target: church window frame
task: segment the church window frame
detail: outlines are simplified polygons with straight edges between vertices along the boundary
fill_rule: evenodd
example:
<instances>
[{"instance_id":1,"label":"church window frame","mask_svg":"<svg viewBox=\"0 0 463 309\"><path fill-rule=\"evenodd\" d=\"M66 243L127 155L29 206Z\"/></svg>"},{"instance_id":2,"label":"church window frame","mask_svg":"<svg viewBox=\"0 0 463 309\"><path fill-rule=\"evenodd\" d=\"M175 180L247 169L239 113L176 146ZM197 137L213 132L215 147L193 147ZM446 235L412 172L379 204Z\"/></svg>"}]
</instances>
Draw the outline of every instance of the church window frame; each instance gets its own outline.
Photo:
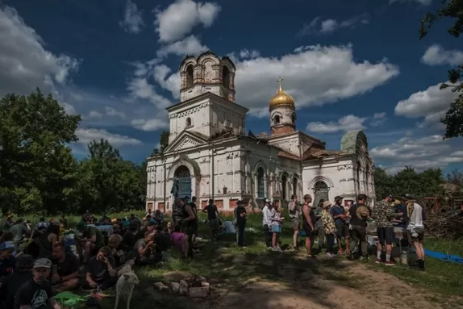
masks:
<instances>
[{"instance_id":1,"label":"church window frame","mask_svg":"<svg viewBox=\"0 0 463 309\"><path fill-rule=\"evenodd\" d=\"M257 170L257 193L257 198L261 199L265 198L265 171L263 167L261 165Z\"/></svg>"},{"instance_id":2,"label":"church window frame","mask_svg":"<svg viewBox=\"0 0 463 309\"><path fill-rule=\"evenodd\" d=\"M231 77L230 70L227 65L223 65L222 70L222 84L224 87L228 89L230 87L230 83Z\"/></svg>"},{"instance_id":3,"label":"church window frame","mask_svg":"<svg viewBox=\"0 0 463 309\"><path fill-rule=\"evenodd\" d=\"M194 82L194 69L192 64L189 64L186 68L185 72L186 74L186 88L189 88L193 86Z\"/></svg>"},{"instance_id":4,"label":"church window frame","mask_svg":"<svg viewBox=\"0 0 463 309\"><path fill-rule=\"evenodd\" d=\"M282 195L281 195L283 200L288 200L288 181L289 175L286 173L285 172L282 176L281 180L282 186Z\"/></svg>"},{"instance_id":5,"label":"church window frame","mask_svg":"<svg viewBox=\"0 0 463 309\"><path fill-rule=\"evenodd\" d=\"M187 117L185 121L186 127L191 127L192 125L192 121L190 117Z\"/></svg>"},{"instance_id":6,"label":"church window frame","mask_svg":"<svg viewBox=\"0 0 463 309\"><path fill-rule=\"evenodd\" d=\"M274 118L274 124L276 124L276 125L280 124L280 115L275 115Z\"/></svg>"},{"instance_id":7,"label":"church window frame","mask_svg":"<svg viewBox=\"0 0 463 309\"><path fill-rule=\"evenodd\" d=\"M292 113L291 116L292 125L293 124L295 124L297 119L296 113Z\"/></svg>"},{"instance_id":8,"label":"church window frame","mask_svg":"<svg viewBox=\"0 0 463 309\"><path fill-rule=\"evenodd\" d=\"M322 198L322 196L324 201L329 201L329 195L330 187L325 181L321 179L316 181L313 187L314 197L313 204L316 208Z\"/></svg>"}]
</instances>

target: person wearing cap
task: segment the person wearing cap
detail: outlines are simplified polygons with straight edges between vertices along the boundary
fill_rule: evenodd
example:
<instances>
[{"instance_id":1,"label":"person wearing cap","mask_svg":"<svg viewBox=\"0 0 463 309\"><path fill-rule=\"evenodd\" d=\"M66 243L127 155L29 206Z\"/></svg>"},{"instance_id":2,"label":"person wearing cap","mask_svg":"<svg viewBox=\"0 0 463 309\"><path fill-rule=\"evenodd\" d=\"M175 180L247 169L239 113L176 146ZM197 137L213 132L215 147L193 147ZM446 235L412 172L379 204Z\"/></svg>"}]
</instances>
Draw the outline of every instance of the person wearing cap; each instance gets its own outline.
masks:
<instances>
[{"instance_id":1,"label":"person wearing cap","mask_svg":"<svg viewBox=\"0 0 463 309\"><path fill-rule=\"evenodd\" d=\"M128 225L128 229L124 232L123 237L123 239L121 244L121 248L126 251L129 251L133 249L135 244L138 239L139 227L137 223L127 220L123 223ZM143 233L142 236L144 236Z\"/></svg>"},{"instance_id":2,"label":"person wearing cap","mask_svg":"<svg viewBox=\"0 0 463 309\"><path fill-rule=\"evenodd\" d=\"M314 257L311 250L312 250L313 240L314 224L316 220L315 215L310 206L312 202L312 198L309 194L305 194L303 198L304 201L302 207L303 222L302 227L305 233L306 239L305 244L307 252L307 257Z\"/></svg>"},{"instance_id":3,"label":"person wearing cap","mask_svg":"<svg viewBox=\"0 0 463 309\"><path fill-rule=\"evenodd\" d=\"M273 206L269 199L265 199L264 204L264 206L262 210L263 216L263 220L262 225L263 223L263 229L265 238L265 242L266 246L268 249L272 249L272 235L271 226L272 222L271 219L273 210Z\"/></svg>"},{"instance_id":4,"label":"person wearing cap","mask_svg":"<svg viewBox=\"0 0 463 309\"><path fill-rule=\"evenodd\" d=\"M41 258L35 261L32 272L33 278L22 285L15 296L15 308L33 309L37 308L44 309L61 309L61 307L53 298L52 288L51 285L47 279L50 274L52 263L49 259Z\"/></svg>"},{"instance_id":5,"label":"person wearing cap","mask_svg":"<svg viewBox=\"0 0 463 309\"><path fill-rule=\"evenodd\" d=\"M349 212L351 217L350 226L350 239L351 237L350 246L350 255L348 255L348 258L352 258L352 253L357 245L360 247L360 260L364 261L368 261L367 240L366 234L367 220L370 217L371 211L365 204L368 197L364 194L359 194L357 197L357 203L353 205L349 208Z\"/></svg>"},{"instance_id":6,"label":"person wearing cap","mask_svg":"<svg viewBox=\"0 0 463 309\"><path fill-rule=\"evenodd\" d=\"M242 200L238 200L240 201L237 201L237 206L234 211L234 214L236 223L237 239L237 243L239 247L243 248L245 247L244 242L244 232L246 224L247 218L247 213L246 209Z\"/></svg>"},{"instance_id":7,"label":"person wearing cap","mask_svg":"<svg viewBox=\"0 0 463 309\"><path fill-rule=\"evenodd\" d=\"M144 237L147 231L150 235L150 233L154 233L155 230L158 225L158 224L154 219L150 219L147 223L146 221L146 226L140 229L137 234L137 239L140 239Z\"/></svg>"},{"instance_id":8,"label":"person wearing cap","mask_svg":"<svg viewBox=\"0 0 463 309\"><path fill-rule=\"evenodd\" d=\"M4 241L0 246L0 280L2 280L8 275L14 272L15 266L16 268L16 259L13 253L16 249L15 244L11 241Z\"/></svg>"},{"instance_id":9,"label":"person wearing cap","mask_svg":"<svg viewBox=\"0 0 463 309\"><path fill-rule=\"evenodd\" d=\"M381 265L382 261L382 254L384 248L386 252L385 264L390 266L395 264L391 260L392 244L394 241L394 230L392 221L396 216L394 209L390 205L393 198L390 194L384 194L381 201L378 201L373 209L372 214L372 219L376 220L377 226L377 235L379 239L377 246L377 252L376 263Z\"/></svg>"},{"instance_id":10,"label":"person wearing cap","mask_svg":"<svg viewBox=\"0 0 463 309\"><path fill-rule=\"evenodd\" d=\"M83 264L87 264L91 256L96 254L104 245L104 238L101 231L97 228L93 226L89 226L82 222L80 222L77 227L77 230L82 233L82 237L80 240L84 249L84 253Z\"/></svg>"},{"instance_id":11,"label":"person wearing cap","mask_svg":"<svg viewBox=\"0 0 463 309\"><path fill-rule=\"evenodd\" d=\"M424 234L425 230L424 221L426 219L424 210L416 201L414 197L409 195L406 202L407 208L407 212L409 220L407 227L407 234L409 243L413 245L415 249L417 258L417 263L420 270L425 271L425 255L423 246Z\"/></svg>"},{"instance_id":12,"label":"person wearing cap","mask_svg":"<svg viewBox=\"0 0 463 309\"><path fill-rule=\"evenodd\" d=\"M16 293L23 284L31 280L32 276L33 258L31 255L23 254L17 259L16 267L16 271L12 274L8 275L3 281L0 290L0 308L14 308L14 297Z\"/></svg>"},{"instance_id":13,"label":"person wearing cap","mask_svg":"<svg viewBox=\"0 0 463 309\"><path fill-rule=\"evenodd\" d=\"M332 205L330 201L325 201L322 205L323 211L322 209L321 218L322 222L327 241L326 256L329 257L333 257L335 252L334 251L334 243L335 239L336 227L334 219L330 212L330 209Z\"/></svg>"},{"instance_id":14,"label":"person wearing cap","mask_svg":"<svg viewBox=\"0 0 463 309\"><path fill-rule=\"evenodd\" d=\"M297 196L298 195L294 194L291 196L291 200L288 204L288 209L293 231L293 249L297 251L297 245L298 237L300 229L301 209L297 199Z\"/></svg>"},{"instance_id":15,"label":"person wearing cap","mask_svg":"<svg viewBox=\"0 0 463 309\"><path fill-rule=\"evenodd\" d=\"M98 288L104 290L111 287L116 284L117 280L117 272L115 268L115 260L111 253L111 249L105 246L98 251L97 255L91 258L87 266L87 272L85 278L85 280L81 286L85 289L94 289Z\"/></svg>"},{"instance_id":16,"label":"person wearing cap","mask_svg":"<svg viewBox=\"0 0 463 309\"><path fill-rule=\"evenodd\" d=\"M78 273L79 269L79 262L77 258L74 254L65 252L65 245L64 241L60 241L55 243L52 250L52 271L50 280L53 287L53 291L58 293L75 289L79 283Z\"/></svg>"},{"instance_id":17,"label":"person wearing cap","mask_svg":"<svg viewBox=\"0 0 463 309\"><path fill-rule=\"evenodd\" d=\"M346 254L350 254L349 243L349 229L346 223L346 212L344 207L342 204L343 196L335 196L335 204L331 207L330 212L334 220L336 228L336 236L338 244L339 252L341 254L343 253L342 244L342 240L345 239Z\"/></svg>"}]
</instances>

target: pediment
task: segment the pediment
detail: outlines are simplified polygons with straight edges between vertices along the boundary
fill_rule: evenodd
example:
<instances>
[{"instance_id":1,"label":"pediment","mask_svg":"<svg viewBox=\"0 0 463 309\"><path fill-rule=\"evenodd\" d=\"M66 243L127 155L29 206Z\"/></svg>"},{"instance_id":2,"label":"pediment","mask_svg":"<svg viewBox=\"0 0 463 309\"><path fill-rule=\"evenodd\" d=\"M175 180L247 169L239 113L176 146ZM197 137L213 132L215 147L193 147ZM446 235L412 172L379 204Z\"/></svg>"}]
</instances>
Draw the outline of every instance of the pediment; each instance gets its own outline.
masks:
<instances>
[{"instance_id":1,"label":"pediment","mask_svg":"<svg viewBox=\"0 0 463 309\"><path fill-rule=\"evenodd\" d=\"M186 131L184 131L178 136L166 150L166 153L178 151L191 148L197 147L206 143L206 141L191 133Z\"/></svg>"}]
</instances>

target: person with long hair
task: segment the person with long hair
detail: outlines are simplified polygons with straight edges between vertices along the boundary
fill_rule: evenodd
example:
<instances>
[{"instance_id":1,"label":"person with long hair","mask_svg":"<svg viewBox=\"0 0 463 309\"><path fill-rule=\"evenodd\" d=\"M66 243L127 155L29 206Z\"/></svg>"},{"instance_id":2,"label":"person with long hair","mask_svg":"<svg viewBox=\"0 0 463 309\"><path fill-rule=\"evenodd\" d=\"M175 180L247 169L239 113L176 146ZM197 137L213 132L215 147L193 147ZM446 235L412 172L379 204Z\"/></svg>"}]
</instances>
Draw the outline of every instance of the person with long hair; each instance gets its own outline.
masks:
<instances>
[{"instance_id":1,"label":"person with long hair","mask_svg":"<svg viewBox=\"0 0 463 309\"><path fill-rule=\"evenodd\" d=\"M418 268L423 271L425 270L425 260L424 262L425 255L423 245L424 235L425 229L424 225L425 215L423 208L416 202L415 198L409 196L406 203L407 207L407 211L409 220L407 228L407 234L409 243L413 244L416 252Z\"/></svg>"},{"instance_id":2,"label":"person with long hair","mask_svg":"<svg viewBox=\"0 0 463 309\"><path fill-rule=\"evenodd\" d=\"M284 219L281 215L280 208L278 204L274 202L271 220L272 240L272 250L282 252L282 251L279 245L279 237L281 233L281 229L282 223Z\"/></svg>"}]
</instances>

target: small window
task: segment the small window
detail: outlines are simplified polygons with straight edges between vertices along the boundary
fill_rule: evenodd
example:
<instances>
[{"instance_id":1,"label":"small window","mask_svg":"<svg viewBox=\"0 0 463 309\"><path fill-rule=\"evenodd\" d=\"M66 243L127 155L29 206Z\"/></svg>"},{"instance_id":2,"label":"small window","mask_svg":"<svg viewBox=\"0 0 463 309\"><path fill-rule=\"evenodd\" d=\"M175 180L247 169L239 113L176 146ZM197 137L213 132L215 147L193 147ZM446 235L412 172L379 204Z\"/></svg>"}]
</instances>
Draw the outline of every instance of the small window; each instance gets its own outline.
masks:
<instances>
[{"instance_id":1,"label":"small window","mask_svg":"<svg viewBox=\"0 0 463 309\"><path fill-rule=\"evenodd\" d=\"M189 88L193 86L193 65L189 65L186 70L186 87Z\"/></svg>"},{"instance_id":2,"label":"small window","mask_svg":"<svg viewBox=\"0 0 463 309\"><path fill-rule=\"evenodd\" d=\"M280 122L280 116L278 115L277 114L274 118L274 120L275 124L279 124Z\"/></svg>"},{"instance_id":3,"label":"small window","mask_svg":"<svg viewBox=\"0 0 463 309\"><path fill-rule=\"evenodd\" d=\"M296 115L294 112L291 116L292 124L295 124L296 120Z\"/></svg>"},{"instance_id":4,"label":"small window","mask_svg":"<svg viewBox=\"0 0 463 309\"><path fill-rule=\"evenodd\" d=\"M192 125L191 119L189 116L186 120L186 126L188 127Z\"/></svg>"}]
</instances>

